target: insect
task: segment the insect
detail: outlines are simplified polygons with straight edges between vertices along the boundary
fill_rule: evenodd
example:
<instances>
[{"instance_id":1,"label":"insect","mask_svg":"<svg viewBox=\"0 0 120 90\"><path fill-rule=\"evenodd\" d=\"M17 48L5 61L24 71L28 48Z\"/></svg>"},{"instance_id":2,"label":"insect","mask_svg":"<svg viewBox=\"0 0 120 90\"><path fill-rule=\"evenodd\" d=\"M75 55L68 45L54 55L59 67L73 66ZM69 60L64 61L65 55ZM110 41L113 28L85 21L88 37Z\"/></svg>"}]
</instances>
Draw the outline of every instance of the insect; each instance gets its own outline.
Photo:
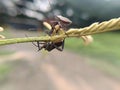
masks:
<instances>
[{"instance_id":1,"label":"insect","mask_svg":"<svg viewBox=\"0 0 120 90\"><path fill-rule=\"evenodd\" d=\"M65 30L67 30L67 27L73 22L71 20L67 18L60 15L54 15L56 16L52 19L48 19L43 21L43 23L45 23L49 24L51 28L50 29L49 27L50 31L46 33L50 36L59 35L61 33L65 33L64 29ZM44 48L44 49L48 51L53 51L51 50L56 49L60 51L63 51L64 47L64 45L65 39L62 40L57 42L50 42L52 41L48 42L41 42L37 41L37 44L32 43L37 47L38 47L38 51L39 51ZM50 0L49 3L50 5Z\"/></svg>"},{"instance_id":2,"label":"insect","mask_svg":"<svg viewBox=\"0 0 120 90\"><path fill-rule=\"evenodd\" d=\"M59 34L58 31L62 30L60 29L67 30L67 27L73 22L67 18L60 15L56 15L55 18L54 18L51 20L47 19L49 20L44 20L44 22L50 24L51 28L50 32L47 33L51 36L57 34Z\"/></svg>"},{"instance_id":3,"label":"insect","mask_svg":"<svg viewBox=\"0 0 120 90\"><path fill-rule=\"evenodd\" d=\"M51 29L48 33L49 36L58 35L56 34L64 33L63 29L64 30L66 30L66 27L72 23L71 20L70 20L67 18L59 15L55 17L54 20L46 20L44 21L51 25ZM38 46L38 51L39 51L44 48L44 49L48 51L53 51L51 50L56 49L60 51L63 51L64 47L65 38L64 40L56 42L41 42L37 41L37 45L33 43L37 48Z\"/></svg>"}]
</instances>

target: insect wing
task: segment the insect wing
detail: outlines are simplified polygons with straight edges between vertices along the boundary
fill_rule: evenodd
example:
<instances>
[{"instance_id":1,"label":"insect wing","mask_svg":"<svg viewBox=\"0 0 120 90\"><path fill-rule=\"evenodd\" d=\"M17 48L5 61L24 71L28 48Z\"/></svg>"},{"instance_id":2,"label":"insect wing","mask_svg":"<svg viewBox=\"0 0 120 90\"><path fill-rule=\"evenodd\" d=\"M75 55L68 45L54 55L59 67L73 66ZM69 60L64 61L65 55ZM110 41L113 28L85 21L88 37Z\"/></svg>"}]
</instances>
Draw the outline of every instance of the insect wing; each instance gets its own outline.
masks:
<instances>
[{"instance_id":1,"label":"insect wing","mask_svg":"<svg viewBox=\"0 0 120 90\"><path fill-rule=\"evenodd\" d=\"M71 20L67 18L60 15L57 15L56 17L63 22L67 24L71 24L73 22Z\"/></svg>"}]
</instances>

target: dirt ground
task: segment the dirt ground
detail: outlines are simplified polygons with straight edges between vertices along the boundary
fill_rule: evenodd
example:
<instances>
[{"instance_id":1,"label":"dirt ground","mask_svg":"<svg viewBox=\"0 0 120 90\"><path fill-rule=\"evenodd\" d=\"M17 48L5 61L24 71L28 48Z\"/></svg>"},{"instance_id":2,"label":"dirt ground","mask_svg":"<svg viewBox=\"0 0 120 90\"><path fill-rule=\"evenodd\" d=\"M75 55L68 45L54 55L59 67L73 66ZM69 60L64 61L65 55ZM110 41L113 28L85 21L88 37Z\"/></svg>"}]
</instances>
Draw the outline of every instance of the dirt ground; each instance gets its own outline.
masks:
<instances>
[{"instance_id":1,"label":"dirt ground","mask_svg":"<svg viewBox=\"0 0 120 90\"><path fill-rule=\"evenodd\" d=\"M35 47L32 44L28 43L30 44L25 43L27 44L21 44L6 46L2 46L1 49L7 50L16 51L16 53L10 56L9 55L9 59L6 59L6 57L1 58L4 59L4 62L1 62L1 64L7 62L8 62L12 63L13 67L13 69L7 76L5 80L1 86L0 84L0 90L120 90L120 81L117 80L110 76L105 74L92 66L89 65L85 60L90 58L83 57L74 53L65 50L62 52L58 52L60 51L55 50L49 53L43 52L37 52ZM18 59L22 59L23 60L18 60ZM5 61L5 60L9 60L10 61ZM17 58L17 62L16 60Z\"/></svg>"}]
</instances>

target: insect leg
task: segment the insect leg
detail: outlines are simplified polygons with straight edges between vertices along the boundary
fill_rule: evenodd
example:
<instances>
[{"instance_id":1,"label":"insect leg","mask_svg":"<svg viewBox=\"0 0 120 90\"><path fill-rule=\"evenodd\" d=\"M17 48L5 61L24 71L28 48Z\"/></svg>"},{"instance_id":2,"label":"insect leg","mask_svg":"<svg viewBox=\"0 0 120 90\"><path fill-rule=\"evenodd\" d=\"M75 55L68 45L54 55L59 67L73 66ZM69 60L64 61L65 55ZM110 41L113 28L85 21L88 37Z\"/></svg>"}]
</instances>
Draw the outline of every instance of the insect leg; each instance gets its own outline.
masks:
<instances>
[{"instance_id":1,"label":"insect leg","mask_svg":"<svg viewBox=\"0 0 120 90\"><path fill-rule=\"evenodd\" d=\"M48 42L43 42L43 43L38 41L37 43L38 47L37 45L38 49L38 51L39 51L44 48L46 47L47 43ZM41 47L40 44L43 44Z\"/></svg>"},{"instance_id":2,"label":"insect leg","mask_svg":"<svg viewBox=\"0 0 120 90\"><path fill-rule=\"evenodd\" d=\"M38 51L40 51L42 49L38 40L37 43Z\"/></svg>"},{"instance_id":3,"label":"insect leg","mask_svg":"<svg viewBox=\"0 0 120 90\"><path fill-rule=\"evenodd\" d=\"M33 45L37 47L39 46L37 45L36 45L33 41L32 43ZM28 39L28 35L26 34L25 35Z\"/></svg>"},{"instance_id":4,"label":"insect leg","mask_svg":"<svg viewBox=\"0 0 120 90\"><path fill-rule=\"evenodd\" d=\"M39 51L43 48L45 47L43 47L45 43L43 42L44 43L37 41L36 40L37 44L36 44L33 42L31 43L39 49L36 51ZM43 44L43 46L40 46L40 44Z\"/></svg>"},{"instance_id":5,"label":"insect leg","mask_svg":"<svg viewBox=\"0 0 120 90\"><path fill-rule=\"evenodd\" d=\"M65 38L62 43L62 49L63 51L64 47Z\"/></svg>"},{"instance_id":6,"label":"insect leg","mask_svg":"<svg viewBox=\"0 0 120 90\"><path fill-rule=\"evenodd\" d=\"M33 42L32 43L33 45L37 47L39 46Z\"/></svg>"}]
</instances>

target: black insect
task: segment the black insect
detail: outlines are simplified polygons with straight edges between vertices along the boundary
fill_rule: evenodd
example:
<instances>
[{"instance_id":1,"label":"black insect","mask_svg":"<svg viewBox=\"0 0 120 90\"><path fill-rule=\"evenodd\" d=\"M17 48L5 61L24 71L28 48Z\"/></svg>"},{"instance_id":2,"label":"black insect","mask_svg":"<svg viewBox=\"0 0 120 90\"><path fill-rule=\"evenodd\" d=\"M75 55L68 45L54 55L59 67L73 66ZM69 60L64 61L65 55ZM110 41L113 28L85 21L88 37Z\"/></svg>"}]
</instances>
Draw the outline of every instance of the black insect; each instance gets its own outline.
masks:
<instances>
[{"instance_id":1,"label":"black insect","mask_svg":"<svg viewBox=\"0 0 120 90\"><path fill-rule=\"evenodd\" d=\"M71 24L72 23L68 18L58 15L60 16L56 16L54 20L53 19L51 20L46 20L44 21L51 25L51 29L48 33L49 36L51 36L59 34L59 32L64 32L60 30L66 30L67 26ZM50 42L52 41L48 42L41 42L37 41L37 44L32 43L37 47L38 47L38 51L39 51L44 48L44 49L48 51L53 51L51 50L56 49L60 51L63 51L64 47L65 38L64 40L56 42Z\"/></svg>"},{"instance_id":2,"label":"black insect","mask_svg":"<svg viewBox=\"0 0 120 90\"><path fill-rule=\"evenodd\" d=\"M62 30L67 30L67 27L73 22L67 18L60 15L56 15L53 19L48 19L43 21L46 22L51 26L51 30L47 33L49 36L59 35L61 32L65 32ZM37 41L37 44L33 44L37 47L38 47L38 51L39 51L44 48L45 50L50 51L54 49L56 49L60 51L63 51L64 47L64 45L65 39L57 42L41 42ZM50 5L50 0L49 3Z\"/></svg>"},{"instance_id":3,"label":"black insect","mask_svg":"<svg viewBox=\"0 0 120 90\"><path fill-rule=\"evenodd\" d=\"M38 47L38 51L39 51L44 48L45 50L50 51L56 48L57 50L62 51L64 48L64 39L63 41L55 43L53 42L42 42L44 43L37 41L37 45L33 43L34 45Z\"/></svg>"}]
</instances>

